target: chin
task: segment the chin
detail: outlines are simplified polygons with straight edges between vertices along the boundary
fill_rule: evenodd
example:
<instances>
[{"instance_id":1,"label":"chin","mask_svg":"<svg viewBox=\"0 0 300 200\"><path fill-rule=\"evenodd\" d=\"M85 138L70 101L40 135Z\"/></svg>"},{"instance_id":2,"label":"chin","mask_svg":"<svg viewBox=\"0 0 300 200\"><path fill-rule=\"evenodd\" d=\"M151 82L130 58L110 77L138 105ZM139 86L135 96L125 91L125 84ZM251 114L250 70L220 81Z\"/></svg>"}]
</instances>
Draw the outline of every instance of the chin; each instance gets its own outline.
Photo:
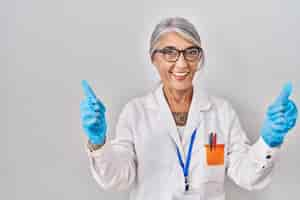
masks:
<instances>
[{"instance_id":1,"label":"chin","mask_svg":"<svg viewBox=\"0 0 300 200\"><path fill-rule=\"evenodd\" d=\"M188 82L190 83L173 83L169 86L172 86L170 87L176 90L185 90L189 89L193 86L192 83L193 82Z\"/></svg>"}]
</instances>

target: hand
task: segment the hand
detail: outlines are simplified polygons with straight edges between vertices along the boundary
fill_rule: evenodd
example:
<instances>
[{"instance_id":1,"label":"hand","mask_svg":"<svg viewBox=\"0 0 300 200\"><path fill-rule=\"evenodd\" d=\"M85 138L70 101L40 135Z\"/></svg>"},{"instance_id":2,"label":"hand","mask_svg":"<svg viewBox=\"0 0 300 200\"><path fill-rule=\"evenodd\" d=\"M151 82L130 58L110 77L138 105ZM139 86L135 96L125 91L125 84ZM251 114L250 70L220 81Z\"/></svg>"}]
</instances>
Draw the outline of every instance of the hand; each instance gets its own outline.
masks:
<instances>
[{"instance_id":1,"label":"hand","mask_svg":"<svg viewBox=\"0 0 300 200\"><path fill-rule=\"evenodd\" d=\"M291 94L292 90L292 84L289 82L284 85L284 86L280 94L277 98L274 103L269 106L266 115L266 117L261 130L261 135L266 143L271 147L275 147L282 144L285 136L289 130L290 130L295 126L298 115L297 107L295 103L288 98Z\"/></svg>"},{"instance_id":2,"label":"hand","mask_svg":"<svg viewBox=\"0 0 300 200\"><path fill-rule=\"evenodd\" d=\"M86 98L80 102L81 123L85 133L88 137L91 143L94 144L103 144L105 140L107 127L105 116L105 113L106 109L102 102L98 99L92 89L88 84L86 80L83 80L82 83L83 90Z\"/></svg>"}]
</instances>

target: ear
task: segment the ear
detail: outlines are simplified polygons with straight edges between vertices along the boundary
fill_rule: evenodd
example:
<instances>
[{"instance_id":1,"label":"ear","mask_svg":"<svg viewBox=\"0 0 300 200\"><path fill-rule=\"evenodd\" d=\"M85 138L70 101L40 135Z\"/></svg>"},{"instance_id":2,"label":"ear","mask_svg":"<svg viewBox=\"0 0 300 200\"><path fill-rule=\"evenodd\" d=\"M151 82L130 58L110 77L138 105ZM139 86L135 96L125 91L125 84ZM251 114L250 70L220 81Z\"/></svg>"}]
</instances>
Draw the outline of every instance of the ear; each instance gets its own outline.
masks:
<instances>
[{"instance_id":1,"label":"ear","mask_svg":"<svg viewBox=\"0 0 300 200\"><path fill-rule=\"evenodd\" d=\"M157 60L155 54L151 56L150 54L150 59L152 64L155 65L157 64Z\"/></svg>"},{"instance_id":2,"label":"ear","mask_svg":"<svg viewBox=\"0 0 300 200\"><path fill-rule=\"evenodd\" d=\"M150 56L151 63L154 64L154 60L153 57Z\"/></svg>"}]
</instances>

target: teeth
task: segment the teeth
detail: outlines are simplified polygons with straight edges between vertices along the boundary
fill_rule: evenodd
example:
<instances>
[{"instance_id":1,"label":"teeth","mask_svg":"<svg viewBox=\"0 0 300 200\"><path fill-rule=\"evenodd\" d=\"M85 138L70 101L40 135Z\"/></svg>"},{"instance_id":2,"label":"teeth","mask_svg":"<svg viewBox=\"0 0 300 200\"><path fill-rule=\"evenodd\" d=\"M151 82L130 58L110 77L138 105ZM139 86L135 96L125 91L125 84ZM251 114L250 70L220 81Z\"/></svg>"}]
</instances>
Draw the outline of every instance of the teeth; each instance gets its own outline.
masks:
<instances>
[{"instance_id":1,"label":"teeth","mask_svg":"<svg viewBox=\"0 0 300 200\"><path fill-rule=\"evenodd\" d=\"M179 72L173 72L174 75L179 76L184 76L188 74L190 72L177 73Z\"/></svg>"}]
</instances>

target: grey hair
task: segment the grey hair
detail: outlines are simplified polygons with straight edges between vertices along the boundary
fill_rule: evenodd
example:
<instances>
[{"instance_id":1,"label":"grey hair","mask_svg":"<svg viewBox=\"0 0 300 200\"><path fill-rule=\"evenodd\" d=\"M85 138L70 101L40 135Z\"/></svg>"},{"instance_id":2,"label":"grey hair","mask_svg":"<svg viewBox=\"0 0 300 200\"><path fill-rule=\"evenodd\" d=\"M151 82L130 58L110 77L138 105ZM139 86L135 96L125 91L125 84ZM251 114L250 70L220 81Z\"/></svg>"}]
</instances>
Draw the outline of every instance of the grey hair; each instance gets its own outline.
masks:
<instances>
[{"instance_id":1,"label":"grey hair","mask_svg":"<svg viewBox=\"0 0 300 200\"><path fill-rule=\"evenodd\" d=\"M168 32L175 32L177 33L184 38L198 46L201 47L201 40L199 35L198 32L193 24L186 19L182 17L170 17L162 20L156 25L153 32L152 33L150 41L150 46L149 53L152 60L153 53L155 49L158 44L160 37L164 34ZM202 59L200 67L204 65L205 56L203 51Z\"/></svg>"}]
</instances>

